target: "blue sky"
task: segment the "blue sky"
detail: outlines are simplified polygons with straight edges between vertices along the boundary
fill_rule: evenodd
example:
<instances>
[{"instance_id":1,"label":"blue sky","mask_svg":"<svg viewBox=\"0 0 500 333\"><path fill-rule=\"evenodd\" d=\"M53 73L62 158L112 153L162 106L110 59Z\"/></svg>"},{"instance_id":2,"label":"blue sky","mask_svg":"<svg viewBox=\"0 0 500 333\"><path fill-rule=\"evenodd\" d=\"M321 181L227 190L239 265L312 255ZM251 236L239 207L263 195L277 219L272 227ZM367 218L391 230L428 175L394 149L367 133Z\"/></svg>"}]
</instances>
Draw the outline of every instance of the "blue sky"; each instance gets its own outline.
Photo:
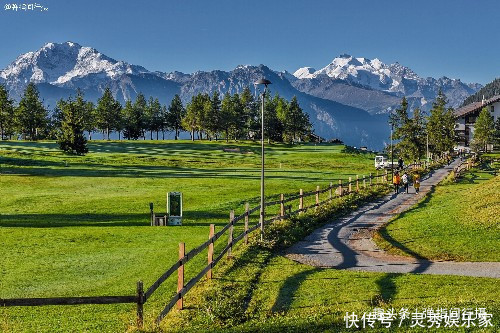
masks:
<instances>
[{"instance_id":1,"label":"blue sky","mask_svg":"<svg viewBox=\"0 0 500 333\"><path fill-rule=\"evenodd\" d=\"M278 0L256 1L234 0L154 0L149 1L113 0L36 0L50 9L45 12L15 12L3 10L6 3L34 3L25 1L1 0L0 23L0 68L4 68L20 54L37 49L47 42L73 41L85 46L91 46L113 58L144 66L150 70L169 71L177 70L189 73L197 70L232 69L240 64L265 64L273 69L293 71L304 66L320 68L326 65L336 56L346 53L359 57L378 58L387 63L398 62L413 69L420 76L447 76L469 82L487 83L500 75L499 59L500 55L500 1L492 0L477 1L469 0L397 0L348 1L328 0Z\"/></svg>"}]
</instances>

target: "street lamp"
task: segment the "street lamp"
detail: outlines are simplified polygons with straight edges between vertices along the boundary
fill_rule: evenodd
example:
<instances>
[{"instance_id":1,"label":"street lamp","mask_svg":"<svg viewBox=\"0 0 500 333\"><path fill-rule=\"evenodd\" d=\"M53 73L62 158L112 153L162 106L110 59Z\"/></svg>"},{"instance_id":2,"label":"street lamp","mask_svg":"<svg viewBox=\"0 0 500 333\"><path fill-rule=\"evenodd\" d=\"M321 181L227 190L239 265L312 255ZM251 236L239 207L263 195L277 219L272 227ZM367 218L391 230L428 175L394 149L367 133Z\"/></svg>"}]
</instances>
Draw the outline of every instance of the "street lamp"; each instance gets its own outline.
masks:
<instances>
[{"instance_id":1,"label":"street lamp","mask_svg":"<svg viewBox=\"0 0 500 333\"><path fill-rule=\"evenodd\" d=\"M394 124L392 120L391 123L391 175L392 179L394 178L394 174L393 153L393 136Z\"/></svg>"},{"instance_id":2,"label":"street lamp","mask_svg":"<svg viewBox=\"0 0 500 333\"><path fill-rule=\"evenodd\" d=\"M264 190L264 105L265 95L267 91L267 86L272 83L268 80L263 78L254 83L255 86L264 84L265 88L261 95L261 193L260 216L261 241L263 240L264 230L265 213Z\"/></svg>"}]
</instances>

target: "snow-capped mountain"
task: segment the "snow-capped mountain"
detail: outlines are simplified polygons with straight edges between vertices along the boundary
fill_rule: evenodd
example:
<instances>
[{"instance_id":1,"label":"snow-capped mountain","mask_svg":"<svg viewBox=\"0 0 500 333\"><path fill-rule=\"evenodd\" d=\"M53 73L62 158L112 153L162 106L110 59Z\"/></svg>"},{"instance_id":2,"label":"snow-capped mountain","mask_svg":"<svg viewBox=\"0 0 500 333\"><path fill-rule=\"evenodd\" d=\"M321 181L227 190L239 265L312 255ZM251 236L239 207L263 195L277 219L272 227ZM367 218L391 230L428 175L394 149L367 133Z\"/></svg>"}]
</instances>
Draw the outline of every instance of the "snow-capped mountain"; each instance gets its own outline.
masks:
<instances>
[{"instance_id":1,"label":"snow-capped mountain","mask_svg":"<svg viewBox=\"0 0 500 333\"><path fill-rule=\"evenodd\" d=\"M85 92L87 98L93 100L99 97L107 86L111 87L119 100L123 101L134 98L138 92L149 90L148 85L158 86L163 84L167 86L171 83L160 78L158 74L149 71L143 67L116 60L102 54L93 48L85 47L73 42L48 43L35 52L29 52L21 55L12 63L0 72L0 83L6 84L12 97L18 100L29 81L36 83L47 104L54 105L59 98L69 96L78 88Z\"/></svg>"},{"instance_id":2,"label":"snow-capped mountain","mask_svg":"<svg viewBox=\"0 0 500 333\"><path fill-rule=\"evenodd\" d=\"M334 59L331 64L319 70L308 67L301 68L294 73L274 71L265 66L239 66L231 71L200 71L190 74L178 72L167 73L150 71L142 67L113 59L90 47L85 47L73 42L59 43L48 43L37 51L25 53L0 72L0 84L5 84L13 98L18 101L29 81L36 84L46 105L52 110L58 99L76 95L77 88L82 91L86 99L96 102L106 87L110 87L115 97L121 102L135 99L138 93L158 98L164 104L168 104L176 93L186 104L194 94L217 91L222 94L240 92L248 86L257 94L253 82L265 76L273 83L270 87L272 93L277 93L288 99L296 95L301 106L309 115L317 134L326 138L340 138L350 145L381 149L389 134L386 113L398 105L402 96L407 96L411 106L429 105L441 88L452 102L460 101L481 87L472 85L468 86L457 80L442 78L437 80L432 78L423 79L407 68L398 64L386 65L377 59L355 58L345 55Z\"/></svg>"},{"instance_id":3,"label":"snow-capped mountain","mask_svg":"<svg viewBox=\"0 0 500 333\"><path fill-rule=\"evenodd\" d=\"M450 106L454 107L459 106L466 97L476 92L482 86L478 84L466 84L457 79L450 79L446 77L435 79L430 77L422 78L409 68L397 63L388 65L376 58L372 60L365 58L358 58L344 54L334 59L330 64L319 70L308 67L303 67L294 72L294 76L301 81L312 81L307 83L294 81L294 85L302 91L324 98L335 100L346 104L355 106L355 102L338 95L336 91L329 90L338 90L334 82L340 82L346 85L354 85L356 89L360 88L384 92L398 98L405 96L409 99L413 107L422 107L428 110L440 89L448 98ZM379 109L377 113L390 111L394 108L389 104Z\"/></svg>"}]
</instances>

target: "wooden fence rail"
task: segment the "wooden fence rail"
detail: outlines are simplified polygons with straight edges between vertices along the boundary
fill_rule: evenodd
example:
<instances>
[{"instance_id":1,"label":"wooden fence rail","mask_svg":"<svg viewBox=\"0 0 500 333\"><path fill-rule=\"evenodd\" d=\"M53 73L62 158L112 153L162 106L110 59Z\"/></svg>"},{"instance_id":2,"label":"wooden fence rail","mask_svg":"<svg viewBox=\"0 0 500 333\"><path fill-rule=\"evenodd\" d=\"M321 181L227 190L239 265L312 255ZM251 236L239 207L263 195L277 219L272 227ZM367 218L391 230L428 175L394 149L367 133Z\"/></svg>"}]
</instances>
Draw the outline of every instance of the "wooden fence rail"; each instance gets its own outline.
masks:
<instances>
[{"instance_id":1,"label":"wooden fence rail","mask_svg":"<svg viewBox=\"0 0 500 333\"><path fill-rule=\"evenodd\" d=\"M0 306L22 306L55 305L98 304L137 303L137 327L143 327L143 306L157 289L171 276L176 272L178 276L178 289L157 317L156 322L160 322L177 303L179 309L183 309L183 298L196 284L203 276L212 277L212 270L226 254L230 255L233 246L243 239L248 243L248 234L260 229L261 223L259 222L251 227L248 226L250 215L260 210L260 204L250 210L247 202L244 214L235 217L231 210L230 220L221 230L215 233L215 226L210 224L209 239L185 254L185 243L179 243L179 259L171 266L144 292L142 281L137 281L137 294L133 296L109 296L87 297L41 298L11 299L0 299ZM279 220L285 219L313 208L318 208L334 199L354 192L351 187L355 186L356 191L360 190L359 175L354 181L350 176L348 182L338 179L338 184L331 182L326 188L322 189L318 186L314 191L304 192L301 188L298 195L286 196L282 193L279 200L270 201L265 203L266 207L280 205L279 214L262 222L264 226ZM184 283L185 265L192 259L208 247L208 264L198 273L186 283ZM229 230L228 243L214 259L214 252L215 242ZM388 183L388 172L383 174L371 175L368 178L370 186ZM238 235L234 237L234 227L240 220L244 220L244 230ZM285 206L285 204L299 199L299 209L292 211L291 206ZM311 196L315 196L314 204L304 207L304 199ZM325 200L320 201L320 194L329 193ZM363 176L363 188L366 188L367 177Z\"/></svg>"}]
</instances>

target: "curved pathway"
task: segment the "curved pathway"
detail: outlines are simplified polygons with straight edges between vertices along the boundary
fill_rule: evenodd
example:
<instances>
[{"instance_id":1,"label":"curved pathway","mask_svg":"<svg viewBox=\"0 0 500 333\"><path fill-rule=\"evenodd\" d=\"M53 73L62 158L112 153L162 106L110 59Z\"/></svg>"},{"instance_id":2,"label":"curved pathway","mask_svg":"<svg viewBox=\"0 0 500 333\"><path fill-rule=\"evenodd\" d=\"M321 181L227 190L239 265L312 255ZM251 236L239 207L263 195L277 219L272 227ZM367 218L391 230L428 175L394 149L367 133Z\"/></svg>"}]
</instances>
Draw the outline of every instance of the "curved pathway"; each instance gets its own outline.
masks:
<instances>
[{"instance_id":1,"label":"curved pathway","mask_svg":"<svg viewBox=\"0 0 500 333\"><path fill-rule=\"evenodd\" d=\"M421 181L420 193L416 194L412 187L409 194L401 192L397 195L391 194L364 206L352 213L329 223L316 230L304 240L297 243L287 250L287 257L298 262L315 266L360 271L395 273L412 273L454 275L500 278L500 262L459 262L420 260L409 257L392 256L377 247L371 238L374 231L397 214L407 210L422 199L434 186L444 179L459 161L455 160L451 165L438 169Z\"/></svg>"}]
</instances>

